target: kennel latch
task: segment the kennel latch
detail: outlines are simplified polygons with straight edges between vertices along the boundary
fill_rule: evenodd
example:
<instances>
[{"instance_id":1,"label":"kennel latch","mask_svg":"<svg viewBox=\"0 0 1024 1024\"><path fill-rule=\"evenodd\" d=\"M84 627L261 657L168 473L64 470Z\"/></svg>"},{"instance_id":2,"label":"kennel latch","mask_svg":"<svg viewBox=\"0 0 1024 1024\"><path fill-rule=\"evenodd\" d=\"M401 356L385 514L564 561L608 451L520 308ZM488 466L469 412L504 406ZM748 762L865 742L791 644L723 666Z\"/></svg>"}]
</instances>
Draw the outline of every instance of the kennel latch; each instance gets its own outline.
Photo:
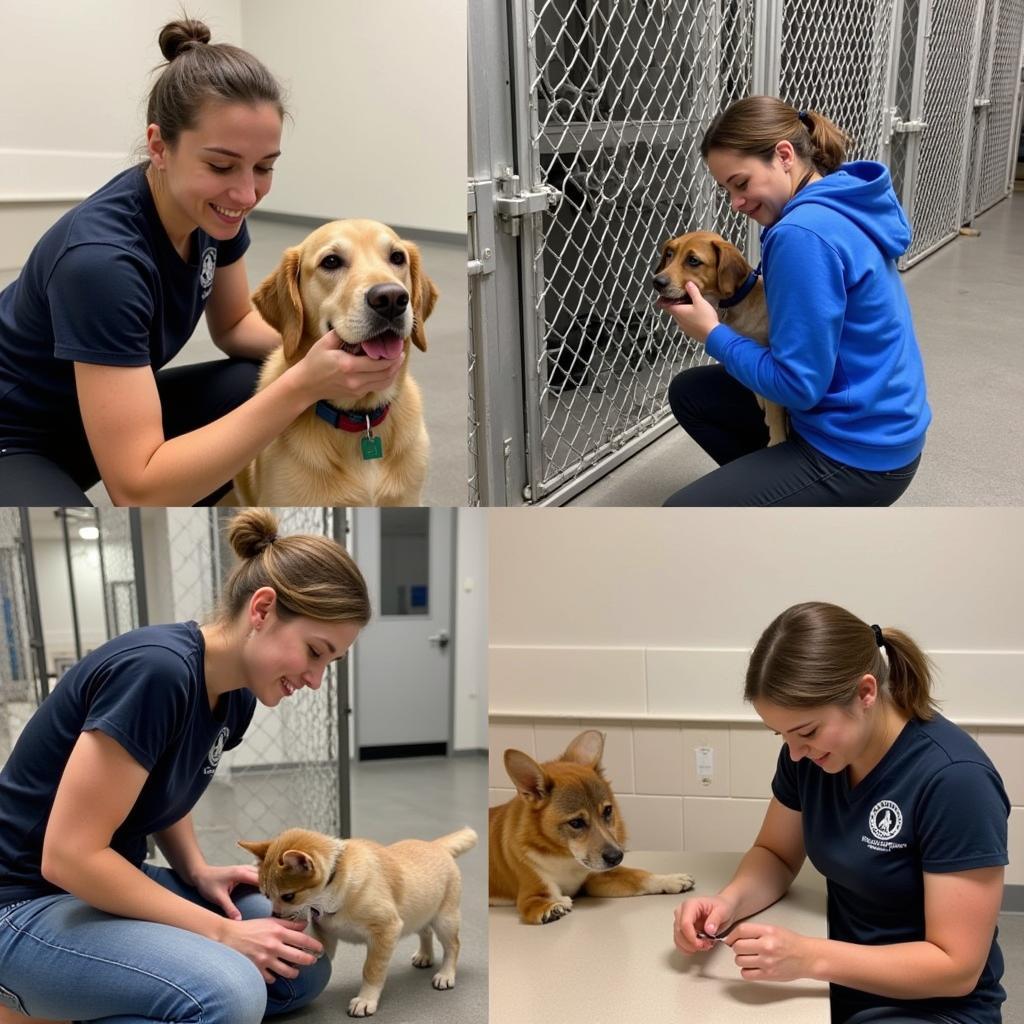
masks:
<instances>
[{"instance_id":1,"label":"kennel latch","mask_svg":"<svg viewBox=\"0 0 1024 1024\"><path fill-rule=\"evenodd\" d=\"M554 208L563 195L559 190L545 183L540 184L534 190L520 189L520 177L513 173L510 168L506 168L503 174L498 175L496 179L498 190L494 198L495 213L498 224L502 231L515 236L520 233L520 219L529 215L546 212Z\"/></svg>"},{"instance_id":2,"label":"kennel latch","mask_svg":"<svg viewBox=\"0 0 1024 1024\"><path fill-rule=\"evenodd\" d=\"M891 141L893 135L897 133L905 134L921 132L929 127L927 123L920 119L904 120L900 117L897 108L890 108L885 111L885 118L883 128L883 134L887 143Z\"/></svg>"}]
</instances>

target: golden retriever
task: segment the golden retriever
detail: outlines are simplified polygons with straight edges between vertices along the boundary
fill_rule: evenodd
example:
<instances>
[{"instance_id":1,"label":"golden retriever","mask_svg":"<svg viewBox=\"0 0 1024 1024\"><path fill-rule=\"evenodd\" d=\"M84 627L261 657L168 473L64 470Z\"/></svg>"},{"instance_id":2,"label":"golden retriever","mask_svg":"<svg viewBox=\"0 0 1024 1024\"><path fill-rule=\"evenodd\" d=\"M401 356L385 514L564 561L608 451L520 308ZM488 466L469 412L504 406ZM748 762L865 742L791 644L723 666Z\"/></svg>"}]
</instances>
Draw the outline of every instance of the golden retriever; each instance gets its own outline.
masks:
<instances>
[{"instance_id":1,"label":"golden retriever","mask_svg":"<svg viewBox=\"0 0 1024 1024\"><path fill-rule=\"evenodd\" d=\"M257 388L264 388L302 358L317 340L334 328L347 352L377 358L393 358L401 352L406 357L394 385L341 407L338 402L321 402L302 413L234 479L236 498L245 505L419 506L428 463L428 443L419 388L408 372L409 343L426 352L424 323L434 307L438 291L422 270L419 249L385 225L372 220L341 220L322 225L297 246L287 249L277 269L263 281L252 297L260 316L282 334L283 346L266 357Z\"/></svg>"},{"instance_id":2,"label":"golden retriever","mask_svg":"<svg viewBox=\"0 0 1024 1024\"><path fill-rule=\"evenodd\" d=\"M684 287L689 280L696 283L705 299L718 302L718 315L721 323L727 324L740 334L768 346L769 320L762 279L759 275L746 295L734 303L731 302L753 273L753 269L736 247L715 232L696 231L670 239L663 244L659 263L652 283L659 295L656 305L660 308L691 303ZM784 442L787 436L786 409L755 394L769 431L769 446Z\"/></svg>"}]
</instances>

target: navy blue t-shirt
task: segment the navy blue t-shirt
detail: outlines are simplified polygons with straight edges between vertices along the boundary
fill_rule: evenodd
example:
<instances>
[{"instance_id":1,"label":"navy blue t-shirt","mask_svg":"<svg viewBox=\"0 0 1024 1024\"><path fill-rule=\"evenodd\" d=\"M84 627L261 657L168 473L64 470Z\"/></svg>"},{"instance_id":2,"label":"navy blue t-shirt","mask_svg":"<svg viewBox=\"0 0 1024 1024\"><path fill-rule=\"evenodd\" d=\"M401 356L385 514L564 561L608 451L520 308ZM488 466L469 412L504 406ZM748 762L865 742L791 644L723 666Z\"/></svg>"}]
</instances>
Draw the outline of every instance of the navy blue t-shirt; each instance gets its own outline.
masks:
<instances>
[{"instance_id":1,"label":"navy blue t-shirt","mask_svg":"<svg viewBox=\"0 0 1024 1024\"><path fill-rule=\"evenodd\" d=\"M215 270L238 260L250 245L244 220L234 239L220 243L197 228L191 235L189 259L183 260L171 243L157 213L142 164L121 173L57 221L38 242L17 279L0 293L0 439L8 453L46 450L47 440L68 432L84 437L77 401L73 362L160 369L176 355L192 334L209 298Z\"/></svg>"},{"instance_id":2,"label":"navy blue t-shirt","mask_svg":"<svg viewBox=\"0 0 1024 1024\"><path fill-rule=\"evenodd\" d=\"M772 786L775 797L786 806L801 813L806 852L812 864L827 880L829 938L869 946L925 940L924 873L946 873L1007 864L1007 817L1011 808L1000 778L988 757L967 733L938 714L931 721L910 720L880 762L854 788L850 786L846 772L828 774L806 757L795 763L783 746ZM965 997L898 1000L831 985L832 1018L839 1023L858 1010L879 1006L898 1006L923 1012L942 1013L965 1024L998 1024L1001 1018L1003 958L995 934L980 980L972 993Z\"/></svg>"},{"instance_id":3,"label":"navy blue t-shirt","mask_svg":"<svg viewBox=\"0 0 1024 1024\"><path fill-rule=\"evenodd\" d=\"M196 622L138 628L104 644L70 668L27 723L0 775L0 906L61 891L43 878L40 870L43 841L54 797L73 747L82 731L98 730L116 740L150 773L132 809L112 838L110 846L137 867L146 857L146 837L179 821L191 810L211 781L223 751L238 745L254 713L255 697L244 687L221 695L215 709L210 708L204 673L204 639Z\"/></svg>"}]
</instances>

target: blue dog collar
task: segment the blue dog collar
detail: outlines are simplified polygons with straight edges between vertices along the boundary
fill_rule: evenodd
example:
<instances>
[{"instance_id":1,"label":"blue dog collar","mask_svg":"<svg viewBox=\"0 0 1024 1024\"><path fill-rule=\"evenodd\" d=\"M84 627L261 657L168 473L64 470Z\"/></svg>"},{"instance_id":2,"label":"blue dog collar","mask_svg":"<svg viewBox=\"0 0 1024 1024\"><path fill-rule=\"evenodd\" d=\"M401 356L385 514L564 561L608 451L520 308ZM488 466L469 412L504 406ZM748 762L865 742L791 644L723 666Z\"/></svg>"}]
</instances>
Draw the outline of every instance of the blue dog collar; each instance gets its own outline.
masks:
<instances>
[{"instance_id":1,"label":"blue dog collar","mask_svg":"<svg viewBox=\"0 0 1024 1024\"><path fill-rule=\"evenodd\" d=\"M757 280L761 274L761 267L759 263L757 268L751 272L740 288L731 298L719 300L718 304L719 308L729 308L736 305L744 300L755 286Z\"/></svg>"}]
</instances>

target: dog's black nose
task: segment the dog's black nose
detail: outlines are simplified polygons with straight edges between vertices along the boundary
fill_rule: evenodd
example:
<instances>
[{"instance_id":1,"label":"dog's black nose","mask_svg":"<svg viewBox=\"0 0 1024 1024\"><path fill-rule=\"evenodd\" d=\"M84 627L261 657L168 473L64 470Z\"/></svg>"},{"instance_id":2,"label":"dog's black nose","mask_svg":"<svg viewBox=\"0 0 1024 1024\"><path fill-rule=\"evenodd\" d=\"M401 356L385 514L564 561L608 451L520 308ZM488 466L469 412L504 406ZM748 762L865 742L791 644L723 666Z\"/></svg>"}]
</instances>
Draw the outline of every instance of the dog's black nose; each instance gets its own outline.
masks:
<instances>
[{"instance_id":1,"label":"dog's black nose","mask_svg":"<svg viewBox=\"0 0 1024 1024\"><path fill-rule=\"evenodd\" d=\"M409 301L409 296L407 292L401 285L393 284L381 284L370 287L366 294L366 302L375 312L389 320L394 320L405 312Z\"/></svg>"},{"instance_id":2,"label":"dog's black nose","mask_svg":"<svg viewBox=\"0 0 1024 1024\"><path fill-rule=\"evenodd\" d=\"M662 275L656 275L652 281L653 287L660 292L664 290L669 284L668 278Z\"/></svg>"},{"instance_id":3,"label":"dog's black nose","mask_svg":"<svg viewBox=\"0 0 1024 1024\"><path fill-rule=\"evenodd\" d=\"M602 859L608 867L614 867L620 864L624 856L622 850L615 848L607 848L602 853Z\"/></svg>"}]
</instances>

